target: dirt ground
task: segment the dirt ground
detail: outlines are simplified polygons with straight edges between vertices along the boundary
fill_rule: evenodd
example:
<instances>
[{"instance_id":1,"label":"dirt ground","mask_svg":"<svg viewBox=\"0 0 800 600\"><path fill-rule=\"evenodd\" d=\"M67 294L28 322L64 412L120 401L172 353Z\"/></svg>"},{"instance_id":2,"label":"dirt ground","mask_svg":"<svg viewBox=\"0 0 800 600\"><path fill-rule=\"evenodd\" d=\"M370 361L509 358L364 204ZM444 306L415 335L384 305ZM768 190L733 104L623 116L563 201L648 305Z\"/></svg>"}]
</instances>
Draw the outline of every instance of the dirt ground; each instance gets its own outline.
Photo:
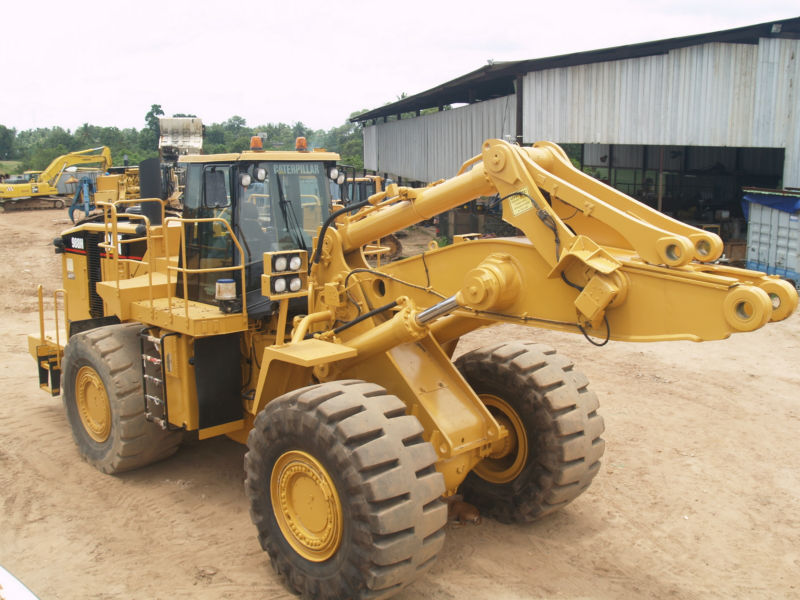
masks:
<instances>
[{"instance_id":1,"label":"dirt ground","mask_svg":"<svg viewBox=\"0 0 800 600\"><path fill-rule=\"evenodd\" d=\"M556 598L800 598L800 313L784 322L720 342L643 344L612 342L598 349L580 337L506 325L470 334L460 344L458 353L499 340L538 340L573 358L600 397L607 447L601 470L590 490L562 511L533 525L507 526L486 518L479 526L448 525L445 548L434 568L397 598L438 600ZM35 285L42 281L52 291L61 274L50 240L67 225L63 211L0 214L0 269L3 336L0 351L0 511L0 562L43 599L191 598L197 600L229 598L291 598L258 545L243 488L243 446L222 438L184 445L175 457L148 468L119 476L105 476L81 460L74 445L60 400L38 390L35 364L26 351L26 335L37 329Z\"/></svg>"}]
</instances>

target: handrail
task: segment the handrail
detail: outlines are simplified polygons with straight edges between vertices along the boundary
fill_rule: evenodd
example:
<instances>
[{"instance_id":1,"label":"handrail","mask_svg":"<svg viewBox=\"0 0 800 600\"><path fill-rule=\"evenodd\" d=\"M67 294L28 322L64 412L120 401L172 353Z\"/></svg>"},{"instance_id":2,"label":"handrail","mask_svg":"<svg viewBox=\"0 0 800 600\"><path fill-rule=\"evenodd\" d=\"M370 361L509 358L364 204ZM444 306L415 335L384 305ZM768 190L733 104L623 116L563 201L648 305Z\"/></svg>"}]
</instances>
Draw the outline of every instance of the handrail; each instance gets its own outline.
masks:
<instances>
[{"instance_id":1,"label":"handrail","mask_svg":"<svg viewBox=\"0 0 800 600\"><path fill-rule=\"evenodd\" d=\"M60 288L53 291L55 330L55 341L57 350L56 355L57 366L60 370L61 364L60 339L58 309L58 297L62 295L62 300L64 316L64 322L67 323L68 305L68 293L64 288ZM39 340L41 345L48 345L45 335L44 315L43 284L38 284L37 289L39 316L39 329L40 333Z\"/></svg>"},{"instance_id":2,"label":"handrail","mask_svg":"<svg viewBox=\"0 0 800 600\"><path fill-rule=\"evenodd\" d=\"M135 242L146 241L146 250L140 261L129 259L120 259L126 263L137 263L147 267L148 285L148 301L151 319L154 315L154 303L152 275L153 271L151 263L153 259L145 260L144 256L150 253L152 246L152 239L164 238L165 254L168 254L166 234L162 231L161 235L151 235L150 218L143 214L125 213L132 220L141 220L145 227L145 235L124 240L119 239L118 230L118 219L117 204L139 204L142 199L122 199L110 202L104 201L97 202L97 206L103 208L104 226L106 237L98 246L105 249L107 256L111 256L114 264L114 278L119 294L119 271L120 253L118 249L123 244L130 244ZM158 199L154 199L161 204L161 221L164 222L165 212L165 201ZM105 240L110 238L110 242ZM111 229L109 233L109 224Z\"/></svg>"},{"instance_id":3,"label":"handrail","mask_svg":"<svg viewBox=\"0 0 800 600\"><path fill-rule=\"evenodd\" d=\"M43 293L43 285L38 283L37 289L38 303L39 313L40 335L40 340L43 344L45 339L44 316Z\"/></svg>"},{"instance_id":4,"label":"handrail","mask_svg":"<svg viewBox=\"0 0 800 600\"><path fill-rule=\"evenodd\" d=\"M247 319L246 284L246 272L244 260L238 265L192 269L187 268L185 227L180 226L181 256L183 267L173 266L167 263L167 285L169 290L171 282L170 273L174 271L182 274L185 316L188 320L189 313L188 288L188 274L241 271L242 317ZM172 221L182 225L196 223L222 223L238 251L240 258L244 256L243 250L228 221L220 217L196 218L188 219L180 217L169 217L164 222L165 229ZM168 310L172 320L172 307L170 302Z\"/></svg>"},{"instance_id":5,"label":"handrail","mask_svg":"<svg viewBox=\"0 0 800 600\"><path fill-rule=\"evenodd\" d=\"M107 258L111 258L114 272L113 276L119 295L120 269L120 262L138 264L146 267L148 282L148 301L151 319L155 313L153 286L153 272L156 258L152 246L153 240L161 238L163 242L168 294L171 289L171 275L172 271L182 274L184 311L185 318L189 319L188 274L241 271L242 315L247 319L246 292L246 266L243 261L240 265L191 269L187 268L185 224L200 223L221 223L233 242L240 256L244 256L243 250L228 221L220 217L187 219L180 217L165 217L165 201L158 199L152 199L161 203L161 215L162 229L160 234L151 235L150 219L146 215L133 213L125 213L126 218L143 221L145 231L144 235L127 239L119 239L118 224L118 205L127 204L139 204L142 200L138 198L96 202L97 206L103 209L105 238L97 246L105 250ZM180 255L183 267L171 265L168 233L168 229L172 223L180 223ZM140 260L120 258L122 244L129 244L142 241L146 243L145 255L151 256L147 261L143 256ZM168 302L167 308L170 322L174 320L172 302Z\"/></svg>"},{"instance_id":6,"label":"handrail","mask_svg":"<svg viewBox=\"0 0 800 600\"><path fill-rule=\"evenodd\" d=\"M56 354L56 364L58 369L61 369L60 335L59 331L58 306L58 298L60 294L63 299L64 322L67 323L68 305L68 293L63 287L55 290L53 294L54 304L55 327L56 345L59 350ZM70 334L67 331L67 336Z\"/></svg>"}]
</instances>

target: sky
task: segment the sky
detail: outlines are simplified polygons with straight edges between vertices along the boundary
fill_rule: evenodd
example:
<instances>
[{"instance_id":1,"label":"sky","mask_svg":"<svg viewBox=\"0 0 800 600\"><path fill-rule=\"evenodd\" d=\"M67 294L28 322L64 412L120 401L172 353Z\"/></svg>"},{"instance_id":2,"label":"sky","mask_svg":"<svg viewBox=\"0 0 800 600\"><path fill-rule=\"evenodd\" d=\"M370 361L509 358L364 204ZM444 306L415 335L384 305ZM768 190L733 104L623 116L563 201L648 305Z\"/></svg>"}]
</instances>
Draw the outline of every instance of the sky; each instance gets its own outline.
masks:
<instances>
[{"instance_id":1,"label":"sky","mask_svg":"<svg viewBox=\"0 0 800 600\"><path fill-rule=\"evenodd\" d=\"M351 113L378 107L404 94L413 95L496 61L531 59L715 31L800 16L799 0L576 0L543 3L536 0L381 1L336 0L273 1L141 0L131 3L89 1L31 0L4 4L0 40L0 59L5 75L0 86L0 124L18 130L57 126L72 130L84 124L142 129L151 104L160 104L167 116L177 113L195 114L206 123L222 122L235 115L245 118L248 125L301 122L313 129L327 129L344 124Z\"/></svg>"}]
</instances>

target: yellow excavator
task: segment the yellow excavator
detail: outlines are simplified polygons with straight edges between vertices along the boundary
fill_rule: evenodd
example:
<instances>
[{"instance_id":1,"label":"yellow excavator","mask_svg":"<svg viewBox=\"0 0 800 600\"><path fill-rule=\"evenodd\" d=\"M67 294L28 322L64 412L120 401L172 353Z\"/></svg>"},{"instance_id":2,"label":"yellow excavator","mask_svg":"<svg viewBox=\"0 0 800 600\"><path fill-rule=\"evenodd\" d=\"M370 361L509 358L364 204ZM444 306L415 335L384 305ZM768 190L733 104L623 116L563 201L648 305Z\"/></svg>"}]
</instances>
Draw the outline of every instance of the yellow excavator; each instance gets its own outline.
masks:
<instances>
[{"instance_id":1,"label":"yellow excavator","mask_svg":"<svg viewBox=\"0 0 800 600\"><path fill-rule=\"evenodd\" d=\"M65 206L65 199L69 194L58 188L60 176L70 167L95 165L98 170L105 171L112 165L110 149L104 146L70 153L58 157L51 162L43 172L28 172L25 181L17 183L6 182L0 183L0 212L7 210L16 210L34 208L61 208Z\"/></svg>"},{"instance_id":2,"label":"yellow excavator","mask_svg":"<svg viewBox=\"0 0 800 600\"><path fill-rule=\"evenodd\" d=\"M180 157L187 174L182 216L168 217L153 175L141 172L142 199L107 199L96 202L103 212L62 233L55 243L63 268L62 288L55 292L56 328L46 332L40 287L40 330L28 338L42 388L62 398L79 454L106 474L140 468L172 455L189 432L202 439L223 434L247 445L245 490L260 543L288 587L305 598L390 598L428 569L443 548L447 508L442 499L458 494L484 514L509 523L527 523L562 508L586 490L598 472L604 445L597 397L572 361L536 341L498 342L451 360L461 335L500 322L576 333L599 345L607 341L719 340L787 318L798 306L797 290L779 278L714 263L724 248L718 235L677 222L575 169L561 148L545 141L525 148L493 138L452 178L418 189L393 184L360 202L330 208L330 180L338 179L337 154L316 151L239 153ZM454 244L373 268L364 257L365 244L479 197L491 196L505 220L525 234L520 238L458 239Z\"/></svg>"}]
</instances>

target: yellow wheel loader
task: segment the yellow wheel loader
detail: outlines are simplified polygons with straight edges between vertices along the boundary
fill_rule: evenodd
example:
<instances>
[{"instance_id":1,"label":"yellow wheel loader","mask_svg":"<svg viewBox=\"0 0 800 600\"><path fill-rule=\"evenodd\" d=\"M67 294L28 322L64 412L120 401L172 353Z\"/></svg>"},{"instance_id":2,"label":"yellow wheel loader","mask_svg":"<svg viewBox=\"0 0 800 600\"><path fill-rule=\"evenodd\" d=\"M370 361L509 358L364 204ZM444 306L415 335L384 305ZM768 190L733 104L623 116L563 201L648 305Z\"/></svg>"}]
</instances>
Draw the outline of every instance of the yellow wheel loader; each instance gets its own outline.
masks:
<instances>
[{"instance_id":1,"label":"yellow wheel loader","mask_svg":"<svg viewBox=\"0 0 800 600\"><path fill-rule=\"evenodd\" d=\"M337 154L322 152L262 152L180 157L187 174L182 215L169 217L149 174L141 171L142 199L97 200L103 212L62 233L55 245L63 266L63 287L56 291L56 328L47 333L42 313L39 333L29 336L29 349L38 366L41 388L62 396L80 455L107 474L142 467L173 454L188 431L202 439L224 434L246 445L246 492L261 545L290 589L306 598L389 598L429 568L443 547L447 508L442 498L457 494L501 522L528 522L559 509L583 493L597 474L604 447L597 397L570 360L535 342L497 343L451 360L460 336L498 321L577 333L593 341L718 340L786 318L797 308L797 290L776 277L714 264L723 247L717 235L677 222L574 169L561 148L545 141L528 148L489 139L453 178L419 189L391 185L361 202L331 208L329 179L338 179ZM362 251L365 244L481 196L494 196L507 222L525 233L521 238L458 239L455 244L377 267L369 266Z\"/></svg>"}]
</instances>

